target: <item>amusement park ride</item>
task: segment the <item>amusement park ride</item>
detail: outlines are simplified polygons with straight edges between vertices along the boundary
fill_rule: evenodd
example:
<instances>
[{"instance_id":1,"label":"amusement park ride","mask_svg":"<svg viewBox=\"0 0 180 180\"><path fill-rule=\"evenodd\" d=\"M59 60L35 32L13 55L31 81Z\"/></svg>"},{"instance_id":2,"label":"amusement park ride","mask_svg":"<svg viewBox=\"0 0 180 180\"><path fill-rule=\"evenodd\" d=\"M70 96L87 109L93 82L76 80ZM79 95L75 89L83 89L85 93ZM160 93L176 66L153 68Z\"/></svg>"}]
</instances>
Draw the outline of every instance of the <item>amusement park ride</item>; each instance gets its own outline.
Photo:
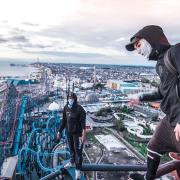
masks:
<instances>
[{"instance_id":1,"label":"amusement park ride","mask_svg":"<svg viewBox=\"0 0 180 180\"><path fill-rule=\"evenodd\" d=\"M59 107L49 108L44 116L39 116L35 117L32 113L33 109L38 109L46 102L50 95L45 94L34 97L28 94L18 92L15 86L10 84L4 94L4 102L1 108L0 117L0 161L1 173L0 177L3 179L8 178L3 173L4 169L3 164L7 157L13 157L17 158L17 165L14 173L17 179L68 179L72 180L75 179L75 167L65 168L64 166L69 162L70 156L69 150L67 144L66 132L64 130L62 139L57 143L56 135L61 121L61 115L59 111ZM91 171L146 171L146 165L129 165L93 164L83 164L82 168L82 172ZM180 169L180 160L174 160L160 166L157 175L159 177L172 171ZM87 179L85 173L82 173L81 179Z\"/></svg>"}]
</instances>

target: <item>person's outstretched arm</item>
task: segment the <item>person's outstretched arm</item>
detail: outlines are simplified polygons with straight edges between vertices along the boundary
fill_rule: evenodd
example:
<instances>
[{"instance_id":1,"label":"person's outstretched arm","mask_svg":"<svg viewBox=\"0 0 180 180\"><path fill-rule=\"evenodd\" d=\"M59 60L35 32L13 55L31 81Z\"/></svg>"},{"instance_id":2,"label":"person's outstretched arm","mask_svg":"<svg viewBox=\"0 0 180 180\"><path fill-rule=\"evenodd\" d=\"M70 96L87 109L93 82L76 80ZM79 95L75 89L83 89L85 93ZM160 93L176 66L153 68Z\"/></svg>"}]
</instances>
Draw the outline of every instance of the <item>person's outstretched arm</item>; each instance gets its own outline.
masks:
<instances>
[{"instance_id":1,"label":"person's outstretched arm","mask_svg":"<svg viewBox=\"0 0 180 180\"><path fill-rule=\"evenodd\" d=\"M159 87L157 90L151 93L144 93L139 96L139 101L158 101L162 99L163 97L161 93L160 92Z\"/></svg>"},{"instance_id":2,"label":"person's outstretched arm","mask_svg":"<svg viewBox=\"0 0 180 180\"><path fill-rule=\"evenodd\" d=\"M158 90L155 91L151 93L147 93L132 95L129 96L130 101L130 105L138 105L139 103L145 101L143 102L148 101L157 101L162 99L163 97L160 92L159 87Z\"/></svg>"}]
</instances>

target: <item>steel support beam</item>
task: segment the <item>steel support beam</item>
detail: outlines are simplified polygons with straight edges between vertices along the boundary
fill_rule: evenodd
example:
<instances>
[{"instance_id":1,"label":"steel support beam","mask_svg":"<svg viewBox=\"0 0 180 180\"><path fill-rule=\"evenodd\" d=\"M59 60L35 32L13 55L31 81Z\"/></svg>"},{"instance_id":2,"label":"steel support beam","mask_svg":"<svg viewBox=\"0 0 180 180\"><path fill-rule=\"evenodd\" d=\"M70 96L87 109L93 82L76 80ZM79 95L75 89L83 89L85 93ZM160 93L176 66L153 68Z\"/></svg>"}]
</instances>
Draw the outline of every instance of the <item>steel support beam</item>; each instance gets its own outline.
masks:
<instances>
[{"instance_id":1,"label":"steel support beam","mask_svg":"<svg viewBox=\"0 0 180 180\"><path fill-rule=\"evenodd\" d=\"M83 164L81 170L82 171L146 171L147 168L146 165L128 165L130 164L122 165L105 164ZM58 170L40 179L42 180L46 180L54 178L60 175L62 173Z\"/></svg>"}]
</instances>

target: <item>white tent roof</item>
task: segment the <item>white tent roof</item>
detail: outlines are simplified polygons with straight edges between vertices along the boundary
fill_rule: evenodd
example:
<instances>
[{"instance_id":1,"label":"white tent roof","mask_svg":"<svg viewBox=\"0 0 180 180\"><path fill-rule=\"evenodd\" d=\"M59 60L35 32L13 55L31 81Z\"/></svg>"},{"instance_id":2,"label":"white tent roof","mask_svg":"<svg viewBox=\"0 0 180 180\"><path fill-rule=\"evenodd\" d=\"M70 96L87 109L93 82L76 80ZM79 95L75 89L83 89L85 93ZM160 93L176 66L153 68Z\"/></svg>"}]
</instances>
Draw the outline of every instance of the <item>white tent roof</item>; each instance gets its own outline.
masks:
<instances>
[{"instance_id":1,"label":"white tent roof","mask_svg":"<svg viewBox=\"0 0 180 180\"><path fill-rule=\"evenodd\" d=\"M50 104L48 108L48 110L53 111L59 110L60 108L60 106L55 102L54 102Z\"/></svg>"}]
</instances>

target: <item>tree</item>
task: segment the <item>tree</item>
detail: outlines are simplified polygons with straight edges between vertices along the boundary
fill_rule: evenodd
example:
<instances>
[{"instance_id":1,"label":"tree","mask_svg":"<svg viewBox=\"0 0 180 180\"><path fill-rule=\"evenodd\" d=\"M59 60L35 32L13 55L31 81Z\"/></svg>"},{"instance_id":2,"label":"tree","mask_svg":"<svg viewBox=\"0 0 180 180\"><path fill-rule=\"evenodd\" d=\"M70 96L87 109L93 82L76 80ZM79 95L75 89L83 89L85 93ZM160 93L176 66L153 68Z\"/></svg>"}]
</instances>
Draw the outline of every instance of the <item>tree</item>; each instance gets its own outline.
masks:
<instances>
[{"instance_id":1,"label":"tree","mask_svg":"<svg viewBox=\"0 0 180 180\"><path fill-rule=\"evenodd\" d=\"M95 89L101 89L102 90L103 89L105 85L100 83L98 83L95 85Z\"/></svg>"},{"instance_id":2,"label":"tree","mask_svg":"<svg viewBox=\"0 0 180 180\"><path fill-rule=\"evenodd\" d=\"M129 114L131 111L127 106L125 106L121 109L123 113Z\"/></svg>"},{"instance_id":3,"label":"tree","mask_svg":"<svg viewBox=\"0 0 180 180\"><path fill-rule=\"evenodd\" d=\"M155 115L152 117L152 121L158 121L158 115L159 114Z\"/></svg>"},{"instance_id":4,"label":"tree","mask_svg":"<svg viewBox=\"0 0 180 180\"><path fill-rule=\"evenodd\" d=\"M150 127L147 123L146 126L141 124L140 125L142 128L143 126L143 135L152 135L153 133L153 129L152 131Z\"/></svg>"},{"instance_id":5,"label":"tree","mask_svg":"<svg viewBox=\"0 0 180 180\"><path fill-rule=\"evenodd\" d=\"M146 78L142 78L141 81L143 83L149 83L150 81L150 80Z\"/></svg>"},{"instance_id":6,"label":"tree","mask_svg":"<svg viewBox=\"0 0 180 180\"><path fill-rule=\"evenodd\" d=\"M122 120L116 120L115 123L116 126L119 131L125 131L126 129Z\"/></svg>"},{"instance_id":7,"label":"tree","mask_svg":"<svg viewBox=\"0 0 180 180\"><path fill-rule=\"evenodd\" d=\"M108 108L103 108L98 111L97 111L95 115L98 116L106 116L111 113L112 113L112 111L110 107L106 107Z\"/></svg>"},{"instance_id":8,"label":"tree","mask_svg":"<svg viewBox=\"0 0 180 180\"><path fill-rule=\"evenodd\" d=\"M158 84L157 82L153 80L151 83L152 86L157 87L159 86L159 82Z\"/></svg>"}]
</instances>

